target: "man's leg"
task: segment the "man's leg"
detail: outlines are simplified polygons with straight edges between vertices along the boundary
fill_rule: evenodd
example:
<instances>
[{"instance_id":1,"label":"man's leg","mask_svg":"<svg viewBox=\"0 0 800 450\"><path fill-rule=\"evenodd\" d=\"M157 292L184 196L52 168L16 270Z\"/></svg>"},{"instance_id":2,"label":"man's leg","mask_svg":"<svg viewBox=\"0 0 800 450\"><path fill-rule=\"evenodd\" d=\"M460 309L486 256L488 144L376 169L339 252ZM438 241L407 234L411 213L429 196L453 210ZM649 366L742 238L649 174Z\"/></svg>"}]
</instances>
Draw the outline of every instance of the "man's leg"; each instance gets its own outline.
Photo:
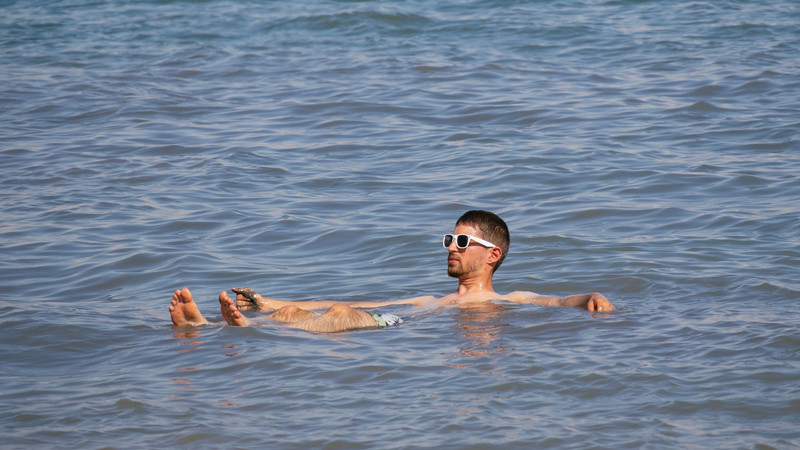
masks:
<instances>
[{"instance_id":1,"label":"man's leg","mask_svg":"<svg viewBox=\"0 0 800 450\"><path fill-rule=\"evenodd\" d=\"M338 332L364 328L372 328L377 327L377 323L370 313L355 309L345 304L334 304L325 314L317 315L312 312L303 310L295 306L286 306L268 315L269 319L285 323L289 326L313 332ZM219 297L222 315L230 325L239 326L245 326L251 323L238 309L236 303L223 290Z\"/></svg>"},{"instance_id":2,"label":"man's leg","mask_svg":"<svg viewBox=\"0 0 800 450\"><path fill-rule=\"evenodd\" d=\"M328 311L321 315L316 315L307 319L291 323L286 326L288 326L314 332L337 332L367 328L377 328L377 323L371 314L351 307L345 304L334 304Z\"/></svg>"},{"instance_id":3,"label":"man's leg","mask_svg":"<svg viewBox=\"0 0 800 450\"><path fill-rule=\"evenodd\" d=\"M240 326L247 326L251 324L250 320L242 314L238 307L236 302L228 296L227 292L222 291L219 296L221 312L226 321L229 325ZM288 305L266 316L272 320L289 323L298 322L313 317L317 317L318 315L310 311L303 310L293 305Z\"/></svg>"},{"instance_id":4,"label":"man's leg","mask_svg":"<svg viewBox=\"0 0 800 450\"><path fill-rule=\"evenodd\" d=\"M187 287L182 290L176 290L172 297L171 303L169 309L173 324L177 326L197 326L209 323L200 312L198 306L194 301L191 293Z\"/></svg>"},{"instance_id":5,"label":"man's leg","mask_svg":"<svg viewBox=\"0 0 800 450\"><path fill-rule=\"evenodd\" d=\"M280 322L293 323L319 316L316 313L298 308L300 307L292 305L287 305L272 313L267 316L269 319Z\"/></svg>"}]
</instances>

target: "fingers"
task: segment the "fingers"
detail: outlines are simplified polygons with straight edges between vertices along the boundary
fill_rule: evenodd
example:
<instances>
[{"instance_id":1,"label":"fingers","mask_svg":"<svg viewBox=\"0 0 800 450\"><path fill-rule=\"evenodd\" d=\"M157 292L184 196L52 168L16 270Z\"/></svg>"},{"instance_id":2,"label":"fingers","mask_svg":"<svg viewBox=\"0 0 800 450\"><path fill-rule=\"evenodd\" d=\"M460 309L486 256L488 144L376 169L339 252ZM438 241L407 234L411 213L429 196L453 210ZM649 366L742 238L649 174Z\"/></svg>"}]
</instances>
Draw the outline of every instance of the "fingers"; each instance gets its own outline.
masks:
<instances>
[{"instance_id":1,"label":"fingers","mask_svg":"<svg viewBox=\"0 0 800 450\"><path fill-rule=\"evenodd\" d=\"M253 303L248 299L240 295L237 295L236 300L236 304L237 308L241 310L248 311L253 310Z\"/></svg>"},{"instance_id":2,"label":"fingers","mask_svg":"<svg viewBox=\"0 0 800 450\"><path fill-rule=\"evenodd\" d=\"M614 311L615 309L611 303L602 294L594 293L587 303L587 309L590 311L596 311L601 312Z\"/></svg>"},{"instance_id":3,"label":"fingers","mask_svg":"<svg viewBox=\"0 0 800 450\"><path fill-rule=\"evenodd\" d=\"M231 290L238 295L241 295L252 300L255 300L255 296L258 294L253 290L248 288L232 288Z\"/></svg>"},{"instance_id":4,"label":"fingers","mask_svg":"<svg viewBox=\"0 0 800 450\"><path fill-rule=\"evenodd\" d=\"M613 305L603 296L600 296L597 300L597 311L613 311L614 309Z\"/></svg>"},{"instance_id":5,"label":"fingers","mask_svg":"<svg viewBox=\"0 0 800 450\"><path fill-rule=\"evenodd\" d=\"M236 294L236 305L240 310L245 311L257 311L261 310L261 306L257 304L257 302L249 298L248 296L240 294Z\"/></svg>"}]
</instances>

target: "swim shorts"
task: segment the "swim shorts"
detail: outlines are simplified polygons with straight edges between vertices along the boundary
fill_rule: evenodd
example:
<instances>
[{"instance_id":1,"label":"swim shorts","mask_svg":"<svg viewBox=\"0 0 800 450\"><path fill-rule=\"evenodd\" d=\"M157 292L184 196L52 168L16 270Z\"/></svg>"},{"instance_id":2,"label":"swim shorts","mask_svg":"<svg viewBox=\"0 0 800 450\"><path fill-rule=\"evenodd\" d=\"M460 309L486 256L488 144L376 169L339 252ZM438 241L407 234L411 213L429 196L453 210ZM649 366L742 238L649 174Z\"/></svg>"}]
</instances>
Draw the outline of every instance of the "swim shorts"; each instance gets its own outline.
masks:
<instances>
[{"instance_id":1,"label":"swim shorts","mask_svg":"<svg viewBox=\"0 0 800 450\"><path fill-rule=\"evenodd\" d=\"M374 313L370 313L376 322L377 326L381 328L395 325L403 322L402 318L398 316L392 314L386 313L380 314Z\"/></svg>"}]
</instances>

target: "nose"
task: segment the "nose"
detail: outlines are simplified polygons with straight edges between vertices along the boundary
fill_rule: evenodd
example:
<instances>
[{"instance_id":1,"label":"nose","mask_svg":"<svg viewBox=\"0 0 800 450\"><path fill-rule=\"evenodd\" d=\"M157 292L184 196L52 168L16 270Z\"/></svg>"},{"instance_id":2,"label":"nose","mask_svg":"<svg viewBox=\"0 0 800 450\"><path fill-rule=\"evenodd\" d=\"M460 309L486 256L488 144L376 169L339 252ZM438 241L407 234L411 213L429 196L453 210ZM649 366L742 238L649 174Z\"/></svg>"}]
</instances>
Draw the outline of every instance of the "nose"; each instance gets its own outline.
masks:
<instances>
[{"instance_id":1,"label":"nose","mask_svg":"<svg viewBox=\"0 0 800 450\"><path fill-rule=\"evenodd\" d=\"M456 244L456 239L453 239L450 244L447 248L449 252L458 252L463 249L458 248Z\"/></svg>"}]
</instances>

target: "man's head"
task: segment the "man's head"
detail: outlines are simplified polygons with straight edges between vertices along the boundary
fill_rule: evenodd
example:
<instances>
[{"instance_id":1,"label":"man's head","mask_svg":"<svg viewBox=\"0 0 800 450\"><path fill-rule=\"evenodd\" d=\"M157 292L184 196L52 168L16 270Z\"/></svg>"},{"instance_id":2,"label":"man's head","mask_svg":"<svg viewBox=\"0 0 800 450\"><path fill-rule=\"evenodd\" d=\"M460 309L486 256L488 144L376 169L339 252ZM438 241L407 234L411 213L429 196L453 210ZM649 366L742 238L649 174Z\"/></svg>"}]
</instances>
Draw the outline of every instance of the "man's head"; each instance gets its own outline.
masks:
<instances>
[{"instance_id":1,"label":"man's head","mask_svg":"<svg viewBox=\"0 0 800 450\"><path fill-rule=\"evenodd\" d=\"M507 225L500 217L493 213L479 210L472 210L463 214L456 223L454 233L460 233L471 234L492 244L497 247L493 248L477 242L470 242L470 247L479 246L472 252L489 252L482 254L480 260L493 265L492 274L497 270L507 255L510 243L510 237ZM470 259L475 263L460 267L454 262L448 268L448 275L458 277L465 272L478 269L479 260ZM454 241L449 249L457 248ZM462 253L470 248L461 249Z\"/></svg>"}]
</instances>

